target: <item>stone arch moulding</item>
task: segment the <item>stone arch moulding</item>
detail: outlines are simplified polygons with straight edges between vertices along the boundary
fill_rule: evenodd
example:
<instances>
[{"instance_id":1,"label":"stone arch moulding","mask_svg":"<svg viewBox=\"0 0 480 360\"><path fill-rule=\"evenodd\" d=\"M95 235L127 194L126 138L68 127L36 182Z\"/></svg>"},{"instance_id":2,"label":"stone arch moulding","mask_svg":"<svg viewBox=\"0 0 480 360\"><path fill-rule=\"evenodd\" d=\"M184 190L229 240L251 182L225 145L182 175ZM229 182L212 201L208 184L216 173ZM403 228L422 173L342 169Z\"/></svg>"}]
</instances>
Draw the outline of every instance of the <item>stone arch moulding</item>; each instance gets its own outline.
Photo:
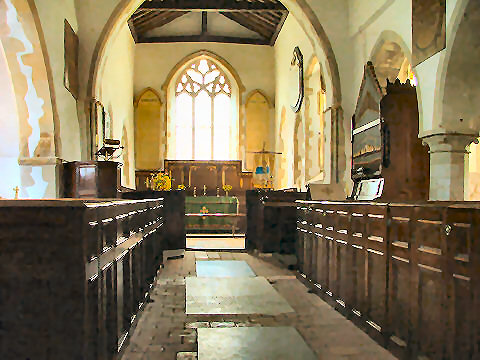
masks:
<instances>
[{"instance_id":1,"label":"stone arch moulding","mask_svg":"<svg viewBox=\"0 0 480 360\"><path fill-rule=\"evenodd\" d=\"M464 30L462 35L462 26L472 15L465 17L466 13L473 10L473 6L479 6L477 0L458 0L456 3L450 19L447 19L447 46L440 54L436 75L433 114L432 132L436 131L440 128L448 128L449 126L445 126L445 90L447 87L449 67L452 62L458 54L455 54L454 47L456 41L459 36L466 35ZM463 128L459 131L471 133L472 129ZM473 49L468 49L465 51L469 52ZM473 132L477 134L477 128ZM462 125L466 125L465 121ZM476 127L480 128L480 124ZM470 53L469 55L475 56Z\"/></svg>"},{"instance_id":2,"label":"stone arch moulding","mask_svg":"<svg viewBox=\"0 0 480 360\"><path fill-rule=\"evenodd\" d=\"M325 31L318 18L309 5L306 0L280 0L284 5L299 22L306 25L305 30L311 39L322 48L327 58L327 62L332 79L334 104L341 104L342 98L339 71L337 62L329 39ZM103 61L108 43L113 37L113 35L120 27L143 2L143 0L121 0L115 8L101 32L94 49L92 56L87 87L87 98L94 98L99 87L97 83L99 70Z\"/></svg>"},{"instance_id":3,"label":"stone arch moulding","mask_svg":"<svg viewBox=\"0 0 480 360\"><path fill-rule=\"evenodd\" d=\"M222 67L224 67L228 74L232 76L238 86L239 92L241 94L243 94L245 90L245 86L244 86L238 73L224 58L218 55L213 52L206 50L200 50L188 55L182 59L170 70L162 87L162 91L166 91L171 82L177 73L188 63L193 60L203 56L211 58L214 62L218 62Z\"/></svg>"},{"instance_id":4,"label":"stone arch moulding","mask_svg":"<svg viewBox=\"0 0 480 360\"><path fill-rule=\"evenodd\" d=\"M155 90L154 88L148 87L144 89L135 97L134 103L134 107L137 108L138 106L138 104L141 99L147 92L151 92L159 99L160 105L163 105L163 103L161 99L160 93Z\"/></svg>"},{"instance_id":5,"label":"stone arch moulding","mask_svg":"<svg viewBox=\"0 0 480 360\"><path fill-rule=\"evenodd\" d=\"M275 106L269 97L263 90L259 89L256 89L249 92L246 97L245 104L247 104L254 95L259 94L267 101L269 108L273 108Z\"/></svg>"},{"instance_id":6,"label":"stone arch moulding","mask_svg":"<svg viewBox=\"0 0 480 360\"><path fill-rule=\"evenodd\" d=\"M369 60L373 62L377 55L380 51L386 42L390 42L394 43L398 45L404 56L412 67L412 71L419 82L422 80L419 78L418 74L412 64L412 53L410 48L402 37L397 33L391 30L384 30L379 36L375 44L372 48L370 53ZM419 114L419 131L421 132L423 128L423 116L422 97L420 85L416 87L418 108Z\"/></svg>"},{"instance_id":7,"label":"stone arch moulding","mask_svg":"<svg viewBox=\"0 0 480 360\"><path fill-rule=\"evenodd\" d=\"M0 40L5 52L15 91L17 107L20 123L20 154L19 163L31 165L56 162L55 158L61 154L60 128L56 104L53 77L43 32L34 0L8 0L0 4ZM12 26L16 28L15 36L11 30Z\"/></svg>"},{"instance_id":8,"label":"stone arch moulding","mask_svg":"<svg viewBox=\"0 0 480 360\"><path fill-rule=\"evenodd\" d=\"M59 156L61 155L60 128L54 89L52 70L50 64L46 44L37 9L33 0L5 0L0 3L0 37L1 45L4 49L15 95L16 110L18 115L19 123L18 143L19 147L18 163L21 174L20 181L20 198L54 198L59 196L60 186L56 169L60 162Z\"/></svg>"},{"instance_id":9,"label":"stone arch moulding","mask_svg":"<svg viewBox=\"0 0 480 360\"><path fill-rule=\"evenodd\" d=\"M227 61L222 57L215 53L207 50L199 50L184 57L170 70L162 87L162 93L165 94L166 100L164 116L164 121L167 125L165 129L165 137L170 140L172 132L169 131L171 116L171 103L170 99L173 91L170 85L175 81L178 74L197 59L203 57L207 58L217 64L222 71L231 79L232 89L232 96L235 100L238 111L236 118L239 137L238 138L238 157L245 160L244 155L245 151L245 133L246 123L244 107L244 94L246 89L236 69ZM169 154L169 145L167 140L166 153Z\"/></svg>"},{"instance_id":10,"label":"stone arch moulding","mask_svg":"<svg viewBox=\"0 0 480 360\"><path fill-rule=\"evenodd\" d=\"M332 166L335 170L334 178L336 183L343 183L348 178L347 161L345 154L345 135L342 102L342 95L338 63L329 38L319 19L306 0L281 0L282 4L289 10L290 14L296 18L312 43L314 49L321 49L326 57L326 67L332 83L332 121L335 125L337 147L332 155L334 159ZM99 77L99 71L104 61L109 42L115 37L113 36L143 2L143 0L119 0L111 14L106 14L108 19L100 32L91 56L89 76L87 82L85 95L87 99L95 98L99 87L98 81ZM240 129L245 129L243 104L240 108ZM242 151L245 138L240 133L240 158L244 159L245 155ZM84 110L88 117L88 106Z\"/></svg>"}]
</instances>

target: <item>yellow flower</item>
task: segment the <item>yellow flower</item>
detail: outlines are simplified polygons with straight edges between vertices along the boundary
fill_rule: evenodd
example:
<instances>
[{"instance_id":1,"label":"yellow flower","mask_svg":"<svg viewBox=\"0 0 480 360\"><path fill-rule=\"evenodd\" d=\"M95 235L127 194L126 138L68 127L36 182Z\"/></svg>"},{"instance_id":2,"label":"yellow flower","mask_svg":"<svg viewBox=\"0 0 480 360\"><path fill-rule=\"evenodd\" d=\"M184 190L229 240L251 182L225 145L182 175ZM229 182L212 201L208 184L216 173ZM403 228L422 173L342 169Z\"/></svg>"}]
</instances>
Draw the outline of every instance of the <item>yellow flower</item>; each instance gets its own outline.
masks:
<instances>
[{"instance_id":1,"label":"yellow flower","mask_svg":"<svg viewBox=\"0 0 480 360\"><path fill-rule=\"evenodd\" d=\"M157 174L152 176L151 181L153 190L162 191L167 191L171 190L171 180L169 176L167 174L163 173L159 173Z\"/></svg>"},{"instance_id":2,"label":"yellow flower","mask_svg":"<svg viewBox=\"0 0 480 360\"><path fill-rule=\"evenodd\" d=\"M177 189L180 190L184 190L185 189L185 185L181 184L179 185L178 185Z\"/></svg>"},{"instance_id":3,"label":"yellow flower","mask_svg":"<svg viewBox=\"0 0 480 360\"><path fill-rule=\"evenodd\" d=\"M222 185L224 186L222 187L225 192L227 192L231 190L232 190L232 186L227 184L224 184L226 185Z\"/></svg>"}]
</instances>

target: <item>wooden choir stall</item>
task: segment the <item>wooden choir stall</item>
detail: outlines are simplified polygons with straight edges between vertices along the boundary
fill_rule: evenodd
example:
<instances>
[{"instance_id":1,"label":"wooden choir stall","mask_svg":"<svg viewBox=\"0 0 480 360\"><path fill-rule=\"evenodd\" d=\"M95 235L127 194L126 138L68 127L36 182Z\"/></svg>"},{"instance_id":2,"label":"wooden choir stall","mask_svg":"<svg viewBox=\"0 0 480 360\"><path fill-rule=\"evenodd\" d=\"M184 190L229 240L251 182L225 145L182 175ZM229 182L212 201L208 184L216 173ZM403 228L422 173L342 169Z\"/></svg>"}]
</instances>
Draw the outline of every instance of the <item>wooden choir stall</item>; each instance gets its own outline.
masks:
<instances>
[{"instance_id":1,"label":"wooden choir stall","mask_svg":"<svg viewBox=\"0 0 480 360\"><path fill-rule=\"evenodd\" d=\"M311 290L337 309L401 359L479 359L480 318L478 310L480 304L480 248L477 240L480 233L480 204L471 202L428 202L429 170L428 153L418 137L418 110L416 90L410 83L388 83L384 93L377 82L372 63L367 63L352 126L352 177L354 188L350 199L346 201L297 201L297 250L299 277Z\"/></svg>"}]
</instances>

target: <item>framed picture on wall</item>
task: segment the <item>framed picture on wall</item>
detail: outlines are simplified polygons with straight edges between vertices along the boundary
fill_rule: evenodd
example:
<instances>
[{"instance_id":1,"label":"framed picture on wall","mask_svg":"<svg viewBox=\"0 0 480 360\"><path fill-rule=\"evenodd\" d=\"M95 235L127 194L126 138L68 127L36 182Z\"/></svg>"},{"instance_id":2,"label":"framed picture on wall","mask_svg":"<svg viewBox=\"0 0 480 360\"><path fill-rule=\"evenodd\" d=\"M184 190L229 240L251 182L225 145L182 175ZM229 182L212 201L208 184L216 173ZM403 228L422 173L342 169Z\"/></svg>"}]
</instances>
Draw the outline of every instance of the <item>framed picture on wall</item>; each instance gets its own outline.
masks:
<instances>
[{"instance_id":1,"label":"framed picture on wall","mask_svg":"<svg viewBox=\"0 0 480 360\"><path fill-rule=\"evenodd\" d=\"M78 37L67 20L65 18L64 25L64 85L66 89L70 92L75 99L78 99L79 91L78 68L79 41Z\"/></svg>"}]
</instances>

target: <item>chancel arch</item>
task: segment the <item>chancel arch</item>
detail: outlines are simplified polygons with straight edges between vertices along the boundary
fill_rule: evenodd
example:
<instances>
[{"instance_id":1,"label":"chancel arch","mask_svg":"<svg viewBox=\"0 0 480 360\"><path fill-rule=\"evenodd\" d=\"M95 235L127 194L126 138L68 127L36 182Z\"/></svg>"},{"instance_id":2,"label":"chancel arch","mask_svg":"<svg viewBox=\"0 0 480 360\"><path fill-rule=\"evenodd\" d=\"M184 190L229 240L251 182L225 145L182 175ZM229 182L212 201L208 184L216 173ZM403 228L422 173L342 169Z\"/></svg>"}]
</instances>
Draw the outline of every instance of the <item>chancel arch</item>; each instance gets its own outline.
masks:
<instances>
[{"instance_id":1,"label":"chancel arch","mask_svg":"<svg viewBox=\"0 0 480 360\"><path fill-rule=\"evenodd\" d=\"M33 198L54 197L58 195L57 174L55 170L61 150L60 137L60 128L57 114L51 69L40 22L34 1L20 0L8 0L0 3L0 38L3 55L3 65L7 67L8 75L4 72L7 81L4 92L8 93L12 88L15 102L15 109L16 113L11 116L18 119L18 133L7 139L11 146L8 155L17 154L17 172L21 173L20 178L16 178L16 184L20 189L19 196L25 198ZM9 112L13 111L13 107L9 107ZM14 191L8 191L11 195ZM6 94L11 100L11 96Z\"/></svg>"},{"instance_id":2,"label":"chancel arch","mask_svg":"<svg viewBox=\"0 0 480 360\"><path fill-rule=\"evenodd\" d=\"M163 167L162 157L166 144L164 122L162 116L162 102L160 96L157 91L151 88L145 88L137 97L135 103L135 165L136 169L149 170L159 169Z\"/></svg>"},{"instance_id":3,"label":"chancel arch","mask_svg":"<svg viewBox=\"0 0 480 360\"><path fill-rule=\"evenodd\" d=\"M439 99L441 108L439 124L446 133L456 133L456 138L459 143L457 151L463 151L467 145L465 168L464 196L465 200L480 200L480 146L475 142L480 130L480 110L478 105L480 101L480 70L479 66L480 50L480 41L476 35L480 26L480 5L478 1L470 0L466 6L460 9L458 29L452 37L451 50L446 58L447 62L442 73L444 80L441 85L443 96ZM457 161L457 166L461 167L461 157Z\"/></svg>"},{"instance_id":4,"label":"chancel arch","mask_svg":"<svg viewBox=\"0 0 480 360\"><path fill-rule=\"evenodd\" d=\"M170 72L165 86L167 97L167 155L168 159L187 160L235 160L239 158L240 100L244 88L242 83L237 81L239 77L225 60L220 61L221 58L206 51L202 51L191 55L182 61Z\"/></svg>"}]
</instances>

